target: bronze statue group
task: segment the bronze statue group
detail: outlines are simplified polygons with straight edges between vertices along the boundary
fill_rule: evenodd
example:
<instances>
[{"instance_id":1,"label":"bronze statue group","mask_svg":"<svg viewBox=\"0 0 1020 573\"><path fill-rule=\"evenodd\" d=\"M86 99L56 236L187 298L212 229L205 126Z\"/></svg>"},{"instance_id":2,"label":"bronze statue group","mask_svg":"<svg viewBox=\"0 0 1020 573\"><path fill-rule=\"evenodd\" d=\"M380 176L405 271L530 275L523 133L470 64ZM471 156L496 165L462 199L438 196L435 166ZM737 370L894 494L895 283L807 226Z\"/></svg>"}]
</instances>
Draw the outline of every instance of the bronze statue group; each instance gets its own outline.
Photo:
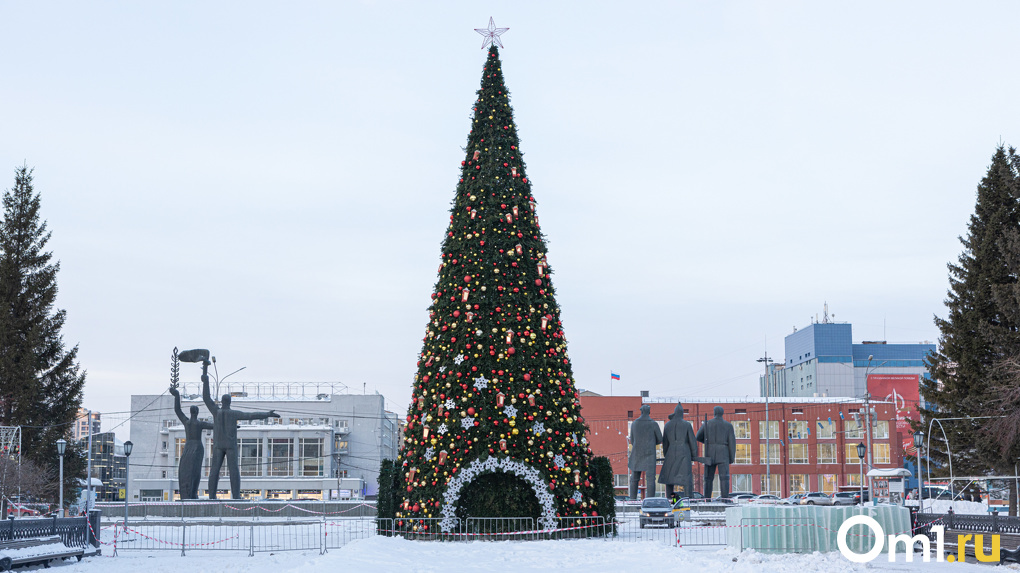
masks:
<instances>
[{"instance_id":1,"label":"bronze statue group","mask_svg":"<svg viewBox=\"0 0 1020 573\"><path fill-rule=\"evenodd\" d=\"M174 397L174 406L176 414L184 426L186 438L178 469L179 486L181 499L197 499L204 457L203 430L213 430L211 463L208 484L208 499L216 499L216 495L220 471L225 457L228 465L232 499L240 499L240 477L237 447L237 421L242 420L257 420L280 416L274 412L242 412L231 408L231 396L224 393L218 406L211 397L208 370L210 363L208 350L189 350L179 354L181 362L202 362L203 399L213 418L213 423L199 420L199 406L190 406L190 418L185 416L182 410L179 390L172 385L169 391Z\"/></svg>"},{"instance_id":2,"label":"bronze statue group","mask_svg":"<svg viewBox=\"0 0 1020 573\"><path fill-rule=\"evenodd\" d=\"M723 419L723 407L714 407L714 417L706 422L695 435L691 424L685 420L682 404L678 404L661 431L657 422L650 418L650 405L641 405L641 415L632 423L629 438L631 446L628 468L631 472L629 494L630 499L637 499L640 478L647 473L646 482L654 480L657 462L656 446L662 444L663 463L657 482L664 485L667 498L673 500L678 487L679 497L690 497L694 493L692 464L696 460L704 465L705 477L704 498L712 498L714 477L718 473L722 498L730 494L730 480L729 465L735 462L736 444L735 434L732 424ZM698 442L704 444L704 456L697 456Z\"/></svg>"}]
</instances>

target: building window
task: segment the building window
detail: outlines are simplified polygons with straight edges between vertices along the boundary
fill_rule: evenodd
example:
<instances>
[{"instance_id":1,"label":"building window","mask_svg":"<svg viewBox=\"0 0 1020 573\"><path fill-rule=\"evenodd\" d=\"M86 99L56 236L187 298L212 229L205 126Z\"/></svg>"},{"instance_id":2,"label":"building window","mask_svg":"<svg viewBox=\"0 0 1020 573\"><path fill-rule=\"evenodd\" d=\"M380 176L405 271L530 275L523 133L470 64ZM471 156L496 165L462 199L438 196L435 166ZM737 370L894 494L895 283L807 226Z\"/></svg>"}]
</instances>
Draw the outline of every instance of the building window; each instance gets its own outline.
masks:
<instances>
[{"instance_id":1,"label":"building window","mask_svg":"<svg viewBox=\"0 0 1020 573\"><path fill-rule=\"evenodd\" d=\"M629 474L614 474L614 487L629 487Z\"/></svg>"},{"instance_id":2,"label":"building window","mask_svg":"<svg viewBox=\"0 0 1020 573\"><path fill-rule=\"evenodd\" d=\"M163 501L163 497L164 491L161 489L140 489L139 492L139 501L144 502Z\"/></svg>"},{"instance_id":3,"label":"building window","mask_svg":"<svg viewBox=\"0 0 1020 573\"><path fill-rule=\"evenodd\" d=\"M847 480L846 485L851 486L857 487L861 487L862 483L862 477L860 473L852 473L847 475Z\"/></svg>"},{"instance_id":4,"label":"building window","mask_svg":"<svg viewBox=\"0 0 1020 573\"><path fill-rule=\"evenodd\" d=\"M829 420L817 422L817 437L820 439L831 439L835 438L835 423Z\"/></svg>"},{"instance_id":5,"label":"building window","mask_svg":"<svg viewBox=\"0 0 1020 573\"><path fill-rule=\"evenodd\" d=\"M791 439L807 439L809 436L809 427L807 421L792 421L788 423L788 434Z\"/></svg>"},{"instance_id":6,"label":"building window","mask_svg":"<svg viewBox=\"0 0 1020 573\"><path fill-rule=\"evenodd\" d=\"M291 438L269 438L268 443L269 453L268 476L288 476L292 475L293 442Z\"/></svg>"},{"instance_id":7,"label":"building window","mask_svg":"<svg viewBox=\"0 0 1020 573\"><path fill-rule=\"evenodd\" d=\"M837 444L833 443L819 443L817 446L817 464L833 464L838 463L837 456Z\"/></svg>"},{"instance_id":8,"label":"building window","mask_svg":"<svg viewBox=\"0 0 1020 573\"><path fill-rule=\"evenodd\" d=\"M809 487L808 476L804 474L791 474L789 477L789 490L791 495L801 493L807 493Z\"/></svg>"},{"instance_id":9,"label":"building window","mask_svg":"<svg viewBox=\"0 0 1020 573\"><path fill-rule=\"evenodd\" d=\"M878 443L873 445L873 463L878 464L887 464L891 463L890 450L890 445L888 444Z\"/></svg>"},{"instance_id":10,"label":"building window","mask_svg":"<svg viewBox=\"0 0 1020 573\"><path fill-rule=\"evenodd\" d=\"M808 454L808 444L800 443L790 444L788 452L789 463L794 464L805 464L809 463Z\"/></svg>"},{"instance_id":11,"label":"building window","mask_svg":"<svg viewBox=\"0 0 1020 573\"><path fill-rule=\"evenodd\" d=\"M324 460L323 455L324 453L323 438L301 438L299 442L301 461L300 465L301 469L301 475L307 477L320 477L324 475Z\"/></svg>"},{"instance_id":12,"label":"building window","mask_svg":"<svg viewBox=\"0 0 1020 573\"><path fill-rule=\"evenodd\" d=\"M628 419L632 419L633 417L633 411L627 411L627 417Z\"/></svg>"},{"instance_id":13,"label":"building window","mask_svg":"<svg viewBox=\"0 0 1020 573\"><path fill-rule=\"evenodd\" d=\"M742 421L733 421L732 423L734 430L736 439L751 439L750 430L750 422L745 420Z\"/></svg>"},{"instance_id":14,"label":"building window","mask_svg":"<svg viewBox=\"0 0 1020 573\"><path fill-rule=\"evenodd\" d=\"M764 474L760 475L760 490L762 494L770 494L780 496L782 496L781 487L781 476L777 474L773 473L768 476Z\"/></svg>"},{"instance_id":15,"label":"building window","mask_svg":"<svg viewBox=\"0 0 1020 573\"><path fill-rule=\"evenodd\" d=\"M736 443L735 464L752 464L751 455L751 444L745 443Z\"/></svg>"},{"instance_id":16,"label":"building window","mask_svg":"<svg viewBox=\"0 0 1020 573\"><path fill-rule=\"evenodd\" d=\"M173 468L173 472L175 477L177 476L179 464L183 454L183 450L186 442L185 438L175 438L175 454Z\"/></svg>"},{"instance_id":17,"label":"building window","mask_svg":"<svg viewBox=\"0 0 1020 573\"><path fill-rule=\"evenodd\" d=\"M752 478L751 474L731 474L731 491L741 491L752 492Z\"/></svg>"},{"instance_id":18,"label":"building window","mask_svg":"<svg viewBox=\"0 0 1020 573\"><path fill-rule=\"evenodd\" d=\"M857 453L857 444L845 444L845 450L846 454L845 459L847 464L860 464L860 459Z\"/></svg>"},{"instance_id":19,"label":"building window","mask_svg":"<svg viewBox=\"0 0 1020 573\"><path fill-rule=\"evenodd\" d=\"M779 421L768 421L768 427L769 431L767 436L771 439L779 439ZM759 438L763 440L766 436L765 421L759 421Z\"/></svg>"},{"instance_id":20,"label":"building window","mask_svg":"<svg viewBox=\"0 0 1020 573\"><path fill-rule=\"evenodd\" d=\"M859 439L864 437L864 433L861 424L854 420L844 420L844 430L845 438L852 439Z\"/></svg>"},{"instance_id":21,"label":"building window","mask_svg":"<svg viewBox=\"0 0 1020 573\"><path fill-rule=\"evenodd\" d=\"M838 490L837 475L833 474L819 474L819 488L823 493L830 494L830 495Z\"/></svg>"},{"instance_id":22,"label":"building window","mask_svg":"<svg viewBox=\"0 0 1020 573\"><path fill-rule=\"evenodd\" d=\"M889 421L878 421L873 428L873 439L889 439Z\"/></svg>"},{"instance_id":23,"label":"building window","mask_svg":"<svg viewBox=\"0 0 1020 573\"><path fill-rule=\"evenodd\" d=\"M263 452L263 443L261 438L243 438L238 440L240 453L239 470L241 476L262 476Z\"/></svg>"},{"instance_id":24,"label":"building window","mask_svg":"<svg viewBox=\"0 0 1020 573\"><path fill-rule=\"evenodd\" d=\"M780 463L780 445L776 442L772 442L768 444L769 455L766 457L766 443L761 441L759 450L760 458L762 464L766 463L766 458L768 458L768 462L772 464L776 464Z\"/></svg>"}]
</instances>

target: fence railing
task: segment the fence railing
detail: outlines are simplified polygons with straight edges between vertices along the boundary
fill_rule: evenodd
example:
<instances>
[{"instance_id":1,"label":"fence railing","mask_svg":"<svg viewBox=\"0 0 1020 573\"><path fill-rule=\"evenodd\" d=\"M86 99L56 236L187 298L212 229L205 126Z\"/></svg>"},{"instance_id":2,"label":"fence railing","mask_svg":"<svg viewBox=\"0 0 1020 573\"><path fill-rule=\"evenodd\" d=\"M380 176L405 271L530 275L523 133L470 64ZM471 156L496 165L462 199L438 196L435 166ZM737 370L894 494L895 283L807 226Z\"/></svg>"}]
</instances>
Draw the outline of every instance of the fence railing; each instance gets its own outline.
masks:
<instances>
[{"instance_id":1,"label":"fence railing","mask_svg":"<svg viewBox=\"0 0 1020 573\"><path fill-rule=\"evenodd\" d=\"M0 521L0 542L47 536L58 535L64 544L73 548L90 546L96 548L100 547L99 535L100 511L92 511L88 517L83 516L62 518L56 517L49 518L33 517L16 518Z\"/></svg>"},{"instance_id":2,"label":"fence railing","mask_svg":"<svg viewBox=\"0 0 1020 573\"><path fill-rule=\"evenodd\" d=\"M970 531L980 533L990 533L1013 534L1020 533L1020 517L1000 515L996 512L988 515L961 514L950 512L942 514L917 512L915 518L915 523L919 526L927 525L922 531L930 537L930 524L940 524L945 526L947 530Z\"/></svg>"},{"instance_id":3,"label":"fence railing","mask_svg":"<svg viewBox=\"0 0 1020 573\"><path fill-rule=\"evenodd\" d=\"M373 517L377 514L374 502L355 501L269 500L257 501L235 500L189 500L169 502L137 502L128 504L128 521L135 519L188 519L215 518L223 520L230 519L256 519L303 518L324 516L351 517ZM124 502L119 503L97 503L96 507L101 509L111 520L124 516Z\"/></svg>"}]
</instances>

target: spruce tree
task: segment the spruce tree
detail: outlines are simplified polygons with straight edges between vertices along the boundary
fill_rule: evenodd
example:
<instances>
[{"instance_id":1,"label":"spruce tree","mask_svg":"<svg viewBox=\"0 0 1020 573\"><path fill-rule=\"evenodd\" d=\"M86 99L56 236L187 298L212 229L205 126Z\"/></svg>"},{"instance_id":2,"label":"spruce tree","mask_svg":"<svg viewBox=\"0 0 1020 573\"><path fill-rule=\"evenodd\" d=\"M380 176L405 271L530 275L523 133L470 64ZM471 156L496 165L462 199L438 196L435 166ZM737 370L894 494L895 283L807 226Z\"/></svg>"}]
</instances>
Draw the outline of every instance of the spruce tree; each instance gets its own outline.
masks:
<instances>
[{"instance_id":1,"label":"spruce tree","mask_svg":"<svg viewBox=\"0 0 1020 573\"><path fill-rule=\"evenodd\" d=\"M1006 149L1000 145L992 157L992 162L978 187L975 211L970 219L967 236L960 239L964 249L956 264L949 264L950 287L946 301L948 316L934 319L941 333L937 350L928 357L928 369L932 378L922 380L920 389L927 406L920 411L925 422L933 418L963 418L942 423L949 442L948 449L936 424L930 440L931 451L925 451L943 472L948 475L948 452L952 453L952 464L955 475L979 475L991 472L1012 472L1015 456L1003 450L1001 441L988 434L986 422L975 417L996 415L999 409L995 389L1004 383L1002 369L995 366L1004 357L1016 354L1020 347L1017 336L1017 314L1008 312L1001 304L1017 283L1017 271L1006 251L1008 237L1020 227L1020 182L1017 171L1018 159L1013 148Z\"/></svg>"},{"instance_id":2,"label":"spruce tree","mask_svg":"<svg viewBox=\"0 0 1020 573\"><path fill-rule=\"evenodd\" d=\"M55 441L68 435L81 403L85 377L76 360L78 347L65 350L61 334L66 312L55 308L59 262L51 262L52 254L45 249L51 235L40 215L40 197L33 189L33 172L25 166L16 169L14 186L5 192L3 198L4 219L0 223L0 425L22 426L22 454L47 467L56 467Z\"/></svg>"},{"instance_id":3,"label":"spruce tree","mask_svg":"<svg viewBox=\"0 0 1020 573\"><path fill-rule=\"evenodd\" d=\"M458 518L476 516L537 517L540 527L556 527L556 517L595 516L601 512L588 466L591 456L553 286L545 242L539 228L539 222L496 46L490 46L473 110L473 120L446 233L410 407L397 470L403 498L397 510L398 526L430 526L414 518L442 518L440 528L450 530Z\"/></svg>"}]
</instances>

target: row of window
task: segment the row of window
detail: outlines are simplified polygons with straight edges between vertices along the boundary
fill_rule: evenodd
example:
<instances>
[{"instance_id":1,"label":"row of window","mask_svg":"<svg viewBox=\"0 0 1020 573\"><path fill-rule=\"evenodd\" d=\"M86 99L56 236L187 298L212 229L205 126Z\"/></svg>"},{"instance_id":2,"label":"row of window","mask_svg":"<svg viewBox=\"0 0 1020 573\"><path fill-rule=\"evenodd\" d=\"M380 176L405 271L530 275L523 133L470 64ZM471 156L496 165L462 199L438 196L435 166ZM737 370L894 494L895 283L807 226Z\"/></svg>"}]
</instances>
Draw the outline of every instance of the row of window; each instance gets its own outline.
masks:
<instances>
[{"instance_id":1,"label":"row of window","mask_svg":"<svg viewBox=\"0 0 1020 573\"><path fill-rule=\"evenodd\" d=\"M839 463L837 456L837 443L816 443L815 462L810 461L810 444L798 443L786 444L788 464L834 464ZM759 442L759 463L765 464L768 457L768 464L781 464L780 454L781 450L781 444L772 442L768 444L768 455L766 455L766 446L765 442ZM872 447L873 464L891 464L891 448L889 443L874 443ZM735 464L752 464L752 444L739 442L736 446ZM856 444L845 444L844 464L860 464Z\"/></svg>"},{"instance_id":2,"label":"row of window","mask_svg":"<svg viewBox=\"0 0 1020 573\"><path fill-rule=\"evenodd\" d=\"M787 430L786 437L793 439L808 439L814 430L817 439L835 439L838 433L835 421L829 420L818 420L812 425L808 420L786 422ZM843 436L848 439L861 439L865 437L866 432L863 424L853 420L843 420ZM766 421L759 421L758 438L764 438L767 434L770 439L780 439L780 421L768 421L768 431L766 431ZM732 421L737 439L752 439L750 421L744 420ZM877 421L872 427L872 439L888 439L890 430L889 421Z\"/></svg>"},{"instance_id":3,"label":"row of window","mask_svg":"<svg viewBox=\"0 0 1020 573\"><path fill-rule=\"evenodd\" d=\"M309 477L323 477L325 465L324 460L324 438L238 438L238 462L240 475L244 477L288 477L292 476ZM176 477L179 462L183 454L185 438L175 438L175 449L174 472ZM207 438L205 445L205 457L203 463L203 474L207 477L210 471L210 460L212 449L212 438ZM228 464L224 461L221 472L221 477L226 477L230 474ZM340 442L345 448L347 442Z\"/></svg>"},{"instance_id":4,"label":"row of window","mask_svg":"<svg viewBox=\"0 0 1020 573\"><path fill-rule=\"evenodd\" d=\"M783 495L782 489L783 475L774 473L768 476L749 474L731 474L730 492L751 492L757 490L764 494ZM814 491L821 491L828 494L838 491L840 484L840 474L818 474L813 481L810 474L787 474L786 478L788 483L789 495ZM857 473L843 474L843 486L861 487L861 475ZM629 487L629 474L615 474L614 485L618 488L624 488ZM716 475L713 491L721 491L719 477ZM656 492L664 491L662 484L656 484ZM758 481L758 488L753 487L755 481Z\"/></svg>"}]
</instances>

